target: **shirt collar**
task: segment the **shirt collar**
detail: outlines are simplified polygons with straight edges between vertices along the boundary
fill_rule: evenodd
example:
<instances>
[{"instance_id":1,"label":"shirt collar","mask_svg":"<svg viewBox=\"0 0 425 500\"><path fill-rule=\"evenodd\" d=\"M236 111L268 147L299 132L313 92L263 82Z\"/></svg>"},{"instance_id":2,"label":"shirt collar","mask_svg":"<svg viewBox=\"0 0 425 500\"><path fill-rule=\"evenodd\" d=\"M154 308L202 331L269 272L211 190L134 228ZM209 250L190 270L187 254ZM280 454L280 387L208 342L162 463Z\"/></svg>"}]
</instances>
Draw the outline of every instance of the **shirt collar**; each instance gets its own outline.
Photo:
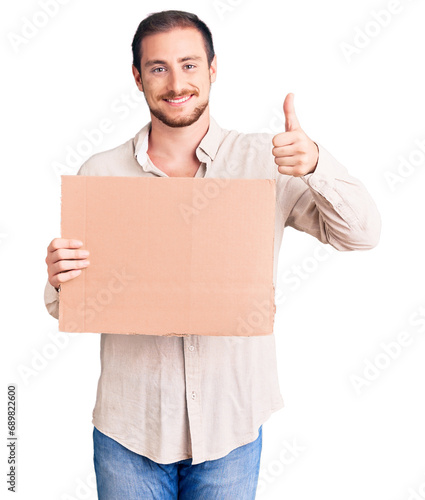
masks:
<instances>
[{"instance_id":1,"label":"shirt collar","mask_svg":"<svg viewBox=\"0 0 425 500\"><path fill-rule=\"evenodd\" d=\"M210 123L209 128L196 150L196 154L199 160L206 162L208 167L209 162L205 156L206 155L210 160L214 160L220 145L222 134L222 129L212 117L210 117ZM149 134L151 127L151 122L149 122L137 133L133 140L134 146L134 156L138 162L143 167L145 167L148 161L148 154L147 156Z\"/></svg>"},{"instance_id":2,"label":"shirt collar","mask_svg":"<svg viewBox=\"0 0 425 500\"><path fill-rule=\"evenodd\" d=\"M138 162L142 167L146 165L148 158L147 152L148 150L148 142L149 134L151 126L151 122L150 122L142 128L136 135L134 139L134 156Z\"/></svg>"}]
</instances>

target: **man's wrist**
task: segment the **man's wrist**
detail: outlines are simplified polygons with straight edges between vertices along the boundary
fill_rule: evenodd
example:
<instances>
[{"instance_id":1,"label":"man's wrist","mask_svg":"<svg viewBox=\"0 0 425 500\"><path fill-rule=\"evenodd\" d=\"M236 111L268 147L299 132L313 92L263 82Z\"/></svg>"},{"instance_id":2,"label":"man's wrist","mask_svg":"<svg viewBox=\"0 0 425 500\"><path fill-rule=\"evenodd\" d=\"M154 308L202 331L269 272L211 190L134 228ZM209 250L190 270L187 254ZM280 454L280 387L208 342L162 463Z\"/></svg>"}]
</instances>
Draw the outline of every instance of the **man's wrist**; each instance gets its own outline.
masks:
<instances>
[{"instance_id":1,"label":"man's wrist","mask_svg":"<svg viewBox=\"0 0 425 500\"><path fill-rule=\"evenodd\" d=\"M311 172L311 174L312 172L313 174L316 169L319 161L319 156L320 152L319 151L319 147L317 143L313 141L313 142L315 145L317 149L317 160Z\"/></svg>"}]
</instances>

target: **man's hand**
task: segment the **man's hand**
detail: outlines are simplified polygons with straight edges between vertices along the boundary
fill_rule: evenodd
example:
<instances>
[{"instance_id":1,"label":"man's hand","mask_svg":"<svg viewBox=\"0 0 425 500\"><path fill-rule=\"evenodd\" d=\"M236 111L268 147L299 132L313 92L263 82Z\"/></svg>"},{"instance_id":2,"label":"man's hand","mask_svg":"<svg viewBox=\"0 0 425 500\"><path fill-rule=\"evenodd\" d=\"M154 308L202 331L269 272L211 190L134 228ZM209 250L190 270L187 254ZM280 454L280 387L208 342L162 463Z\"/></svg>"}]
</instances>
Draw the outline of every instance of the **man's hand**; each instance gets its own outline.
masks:
<instances>
[{"instance_id":1,"label":"man's hand","mask_svg":"<svg viewBox=\"0 0 425 500\"><path fill-rule=\"evenodd\" d=\"M81 269L86 268L89 264L87 258L90 253L86 250L78 250L83 244L80 240L56 238L51 241L48 247L48 252L45 261L48 268L48 280L51 285L58 289L60 284L75 278L82 273Z\"/></svg>"},{"instance_id":2,"label":"man's hand","mask_svg":"<svg viewBox=\"0 0 425 500\"><path fill-rule=\"evenodd\" d=\"M282 174L290 175L298 177L314 172L318 162L319 152L318 147L305 133L302 129L295 114L294 101L294 94L291 93L286 96L283 107L285 118L285 132L276 135L273 139L273 148L272 152L275 157L275 162L278 166L278 171Z\"/></svg>"}]
</instances>

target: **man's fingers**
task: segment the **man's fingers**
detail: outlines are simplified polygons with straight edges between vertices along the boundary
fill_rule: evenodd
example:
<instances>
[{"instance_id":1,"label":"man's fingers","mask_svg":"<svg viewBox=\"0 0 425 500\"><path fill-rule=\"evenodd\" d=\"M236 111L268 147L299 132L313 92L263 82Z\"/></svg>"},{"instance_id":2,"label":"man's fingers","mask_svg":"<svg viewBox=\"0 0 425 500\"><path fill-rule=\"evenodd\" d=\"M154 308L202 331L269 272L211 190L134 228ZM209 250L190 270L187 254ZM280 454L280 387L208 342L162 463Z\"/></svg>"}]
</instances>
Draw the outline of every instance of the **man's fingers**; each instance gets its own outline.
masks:
<instances>
[{"instance_id":1,"label":"man's fingers","mask_svg":"<svg viewBox=\"0 0 425 500\"><path fill-rule=\"evenodd\" d=\"M304 175L303 171L297 166L278 166L278 171L282 174L291 176L296 177L300 177Z\"/></svg>"},{"instance_id":2,"label":"man's fingers","mask_svg":"<svg viewBox=\"0 0 425 500\"><path fill-rule=\"evenodd\" d=\"M299 156L286 156L284 157L279 157L275 158L275 163L279 166L283 166L296 167L301 165L301 160L300 162Z\"/></svg>"},{"instance_id":3,"label":"man's fingers","mask_svg":"<svg viewBox=\"0 0 425 500\"><path fill-rule=\"evenodd\" d=\"M294 144L300 139L300 135L299 131L293 131L289 132L286 132L280 133L274 136L272 142L274 147L281 147L288 146Z\"/></svg>"},{"instance_id":4,"label":"man's fingers","mask_svg":"<svg viewBox=\"0 0 425 500\"><path fill-rule=\"evenodd\" d=\"M77 270L85 268L91 263L86 259L83 260L61 260L51 265L50 268L51 274L54 276L60 273L72 270Z\"/></svg>"},{"instance_id":5,"label":"man's fingers","mask_svg":"<svg viewBox=\"0 0 425 500\"><path fill-rule=\"evenodd\" d=\"M55 238L51 242L47 248L48 252L45 260L48 268L49 283L57 289L60 284L75 278L81 274L82 269L86 268L90 263L87 259L89 252L79 248L83 246L83 242L77 239Z\"/></svg>"},{"instance_id":6,"label":"man's fingers","mask_svg":"<svg viewBox=\"0 0 425 500\"><path fill-rule=\"evenodd\" d=\"M88 260L63 260L51 265L49 269L49 282L56 288L58 288L60 284L68 281L75 278L80 275L83 269L88 267L90 263Z\"/></svg>"},{"instance_id":7,"label":"man's fingers","mask_svg":"<svg viewBox=\"0 0 425 500\"><path fill-rule=\"evenodd\" d=\"M84 259L89 256L89 250L74 250L66 248L60 248L50 254L48 258L52 264L62 260L69 260L76 259L74 260Z\"/></svg>"},{"instance_id":8,"label":"man's fingers","mask_svg":"<svg viewBox=\"0 0 425 500\"><path fill-rule=\"evenodd\" d=\"M83 244L80 240L74 239L55 238L51 242L48 247L48 252L53 252L61 248L68 248L70 249L79 248L84 245Z\"/></svg>"},{"instance_id":9,"label":"man's fingers","mask_svg":"<svg viewBox=\"0 0 425 500\"><path fill-rule=\"evenodd\" d=\"M80 270L74 270L66 272L60 273L54 276L50 281L51 284L56 288L58 288L60 284L64 283L70 280L75 278L80 275L82 271Z\"/></svg>"},{"instance_id":10,"label":"man's fingers","mask_svg":"<svg viewBox=\"0 0 425 500\"><path fill-rule=\"evenodd\" d=\"M314 172L318 161L318 147L305 133L301 127L295 112L294 101L294 94L291 93L286 96L283 107L285 116L285 131L274 136L272 140L273 147L272 153L278 166L278 171L282 174L296 176L300 176Z\"/></svg>"},{"instance_id":11,"label":"man's fingers","mask_svg":"<svg viewBox=\"0 0 425 500\"><path fill-rule=\"evenodd\" d=\"M301 153L300 148L295 145L291 144L292 145L285 146L275 147L272 149L272 153L275 157L288 156L292 156Z\"/></svg>"}]
</instances>

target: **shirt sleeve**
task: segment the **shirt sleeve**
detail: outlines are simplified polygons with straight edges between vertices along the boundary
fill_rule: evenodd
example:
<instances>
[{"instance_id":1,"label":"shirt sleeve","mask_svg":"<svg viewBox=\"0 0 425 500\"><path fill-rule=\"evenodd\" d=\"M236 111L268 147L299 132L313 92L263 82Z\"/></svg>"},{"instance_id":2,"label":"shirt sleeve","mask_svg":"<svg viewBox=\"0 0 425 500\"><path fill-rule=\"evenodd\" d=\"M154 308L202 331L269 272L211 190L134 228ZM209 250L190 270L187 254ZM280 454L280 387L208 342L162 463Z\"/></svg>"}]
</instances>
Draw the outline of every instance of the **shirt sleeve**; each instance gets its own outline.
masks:
<instances>
[{"instance_id":1,"label":"shirt sleeve","mask_svg":"<svg viewBox=\"0 0 425 500\"><path fill-rule=\"evenodd\" d=\"M381 218L375 203L362 183L347 172L346 168L342 165L319 143L319 159L315 171L302 177L292 177L277 173L277 203L286 225L312 235L322 242L330 244L338 250L346 251L351 250L364 250L374 248L379 241L381 228Z\"/></svg>"},{"instance_id":2,"label":"shirt sleeve","mask_svg":"<svg viewBox=\"0 0 425 500\"><path fill-rule=\"evenodd\" d=\"M46 308L50 315L59 320L59 292L50 284L48 280L47 280L44 292L44 300Z\"/></svg>"}]
</instances>

